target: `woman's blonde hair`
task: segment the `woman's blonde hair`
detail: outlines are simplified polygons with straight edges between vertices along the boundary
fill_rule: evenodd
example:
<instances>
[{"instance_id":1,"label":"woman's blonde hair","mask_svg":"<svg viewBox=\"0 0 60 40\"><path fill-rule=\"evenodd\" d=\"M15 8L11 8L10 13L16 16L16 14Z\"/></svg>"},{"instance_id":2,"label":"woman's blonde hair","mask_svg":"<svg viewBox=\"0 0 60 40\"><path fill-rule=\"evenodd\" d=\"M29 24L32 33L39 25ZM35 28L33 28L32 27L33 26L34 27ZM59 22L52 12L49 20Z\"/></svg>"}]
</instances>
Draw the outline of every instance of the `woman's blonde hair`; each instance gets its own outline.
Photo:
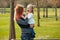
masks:
<instances>
[{"instance_id":1,"label":"woman's blonde hair","mask_svg":"<svg viewBox=\"0 0 60 40\"><path fill-rule=\"evenodd\" d=\"M15 8L15 10L14 19L17 20L20 18L23 13L24 9L23 5L17 4Z\"/></svg>"}]
</instances>

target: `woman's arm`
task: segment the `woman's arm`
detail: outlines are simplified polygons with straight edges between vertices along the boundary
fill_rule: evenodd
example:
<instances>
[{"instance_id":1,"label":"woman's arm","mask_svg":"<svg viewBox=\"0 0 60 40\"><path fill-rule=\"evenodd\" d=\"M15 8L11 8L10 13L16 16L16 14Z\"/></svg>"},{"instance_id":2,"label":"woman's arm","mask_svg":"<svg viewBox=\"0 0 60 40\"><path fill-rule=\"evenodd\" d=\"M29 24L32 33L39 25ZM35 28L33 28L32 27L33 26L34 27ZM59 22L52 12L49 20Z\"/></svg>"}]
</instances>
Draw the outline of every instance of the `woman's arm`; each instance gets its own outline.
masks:
<instances>
[{"instance_id":1,"label":"woman's arm","mask_svg":"<svg viewBox=\"0 0 60 40\"><path fill-rule=\"evenodd\" d=\"M16 21L16 17L15 19L16 15L16 11L15 9L14 16L14 21Z\"/></svg>"}]
</instances>

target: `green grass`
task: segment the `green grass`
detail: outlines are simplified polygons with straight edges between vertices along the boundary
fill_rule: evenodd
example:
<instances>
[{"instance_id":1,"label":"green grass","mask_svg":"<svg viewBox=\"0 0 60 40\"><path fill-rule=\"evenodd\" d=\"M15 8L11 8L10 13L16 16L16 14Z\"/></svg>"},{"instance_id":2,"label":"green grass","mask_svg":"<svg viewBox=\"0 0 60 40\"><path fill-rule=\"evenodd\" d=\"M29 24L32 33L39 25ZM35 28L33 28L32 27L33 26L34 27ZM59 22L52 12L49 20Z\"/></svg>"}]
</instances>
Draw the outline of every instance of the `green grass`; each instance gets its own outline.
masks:
<instances>
[{"instance_id":1,"label":"green grass","mask_svg":"<svg viewBox=\"0 0 60 40\"><path fill-rule=\"evenodd\" d=\"M58 21L55 20L54 13L51 8L50 10L49 8L49 17L48 18L44 18L42 17L43 13L42 10L40 13L41 17L40 22L40 26L38 28L37 23L37 12L34 12L35 25L34 30L36 33L36 38L60 38L60 9L58 9ZM10 14L8 13L6 14L0 14L0 40L4 40L7 39L8 40L9 36L9 32L10 24ZM16 38L19 39L21 35L21 29L15 22L15 28L16 34Z\"/></svg>"}]
</instances>

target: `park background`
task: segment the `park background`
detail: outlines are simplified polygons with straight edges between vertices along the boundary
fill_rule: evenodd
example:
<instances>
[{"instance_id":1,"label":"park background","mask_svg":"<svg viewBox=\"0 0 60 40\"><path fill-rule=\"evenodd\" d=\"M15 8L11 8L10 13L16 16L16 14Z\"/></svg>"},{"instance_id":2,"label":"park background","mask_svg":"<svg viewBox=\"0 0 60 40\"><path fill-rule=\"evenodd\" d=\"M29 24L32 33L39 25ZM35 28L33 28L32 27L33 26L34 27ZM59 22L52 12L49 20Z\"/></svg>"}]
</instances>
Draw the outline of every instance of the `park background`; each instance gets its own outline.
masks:
<instances>
[{"instance_id":1,"label":"park background","mask_svg":"<svg viewBox=\"0 0 60 40\"><path fill-rule=\"evenodd\" d=\"M34 7L34 13L35 25L34 30L36 33L36 37L34 38L41 39L39 38L44 39L48 39L52 38L55 39L59 39L60 37L60 0L15 0L14 2L16 3L13 5L17 6L15 5L18 4L18 3L24 5L26 11L26 6L30 3L34 5L35 6L37 7ZM0 0L0 40L8 40L9 39L10 25L10 10L11 12L10 7L10 1L6 0ZM16 39L19 40L21 35L21 29L16 23L15 21L15 29ZM39 24L39 25L38 26L38 24Z\"/></svg>"}]
</instances>

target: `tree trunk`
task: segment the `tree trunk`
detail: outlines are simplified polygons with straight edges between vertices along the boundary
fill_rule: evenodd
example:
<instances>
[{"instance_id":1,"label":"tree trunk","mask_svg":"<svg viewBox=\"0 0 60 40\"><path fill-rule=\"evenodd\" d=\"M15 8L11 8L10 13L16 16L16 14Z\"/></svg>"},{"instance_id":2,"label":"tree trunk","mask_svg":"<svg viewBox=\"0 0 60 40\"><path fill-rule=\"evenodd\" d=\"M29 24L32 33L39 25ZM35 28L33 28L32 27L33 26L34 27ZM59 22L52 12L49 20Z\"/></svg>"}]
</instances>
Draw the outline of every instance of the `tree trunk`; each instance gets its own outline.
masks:
<instances>
[{"instance_id":1,"label":"tree trunk","mask_svg":"<svg viewBox=\"0 0 60 40\"><path fill-rule=\"evenodd\" d=\"M16 39L15 35L15 31L14 22L13 18L14 20L14 0L10 0L10 5L11 11L10 22L10 31L9 40L13 40L11 39L15 40Z\"/></svg>"},{"instance_id":2,"label":"tree trunk","mask_svg":"<svg viewBox=\"0 0 60 40\"><path fill-rule=\"evenodd\" d=\"M5 6L3 9L3 13L5 14Z\"/></svg>"},{"instance_id":3,"label":"tree trunk","mask_svg":"<svg viewBox=\"0 0 60 40\"><path fill-rule=\"evenodd\" d=\"M2 14L2 8L0 8L0 14Z\"/></svg>"},{"instance_id":4,"label":"tree trunk","mask_svg":"<svg viewBox=\"0 0 60 40\"><path fill-rule=\"evenodd\" d=\"M56 22L58 19L57 12L57 8L55 8L55 12Z\"/></svg>"},{"instance_id":5,"label":"tree trunk","mask_svg":"<svg viewBox=\"0 0 60 40\"><path fill-rule=\"evenodd\" d=\"M40 17L39 11L40 11L38 4L38 0L37 1L37 10L38 16L37 14L38 18L38 26L40 26L40 19L39 21Z\"/></svg>"},{"instance_id":6,"label":"tree trunk","mask_svg":"<svg viewBox=\"0 0 60 40\"><path fill-rule=\"evenodd\" d=\"M45 8L43 8L43 19L45 16Z\"/></svg>"},{"instance_id":7,"label":"tree trunk","mask_svg":"<svg viewBox=\"0 0 60 40\"><path fill-rule=\"evenodd\" d=\"M46 8L46 18L48 18L48 8Z\"/></svg>"},{"instance_id":8,"label":"tree trunk","mask_svg":"<svg viewBox=\"0 0 60 40\"><path fill-rule=\"evenodd\" d=\"M37 14L38 17L38 26L40 26L40 20L39 19L40 19L39 8L37 8L37 10L38 16Z\"/></svg>"},{"instance_id":9,"label":"tree trunk","mask_svg":"<svg viewBox=\"0 0 60 40\"><path fill-rule=\"evenodd\" d=\"M4 14L4 8L2 8L2 14Z\"/></svg>"}]
</instances>

